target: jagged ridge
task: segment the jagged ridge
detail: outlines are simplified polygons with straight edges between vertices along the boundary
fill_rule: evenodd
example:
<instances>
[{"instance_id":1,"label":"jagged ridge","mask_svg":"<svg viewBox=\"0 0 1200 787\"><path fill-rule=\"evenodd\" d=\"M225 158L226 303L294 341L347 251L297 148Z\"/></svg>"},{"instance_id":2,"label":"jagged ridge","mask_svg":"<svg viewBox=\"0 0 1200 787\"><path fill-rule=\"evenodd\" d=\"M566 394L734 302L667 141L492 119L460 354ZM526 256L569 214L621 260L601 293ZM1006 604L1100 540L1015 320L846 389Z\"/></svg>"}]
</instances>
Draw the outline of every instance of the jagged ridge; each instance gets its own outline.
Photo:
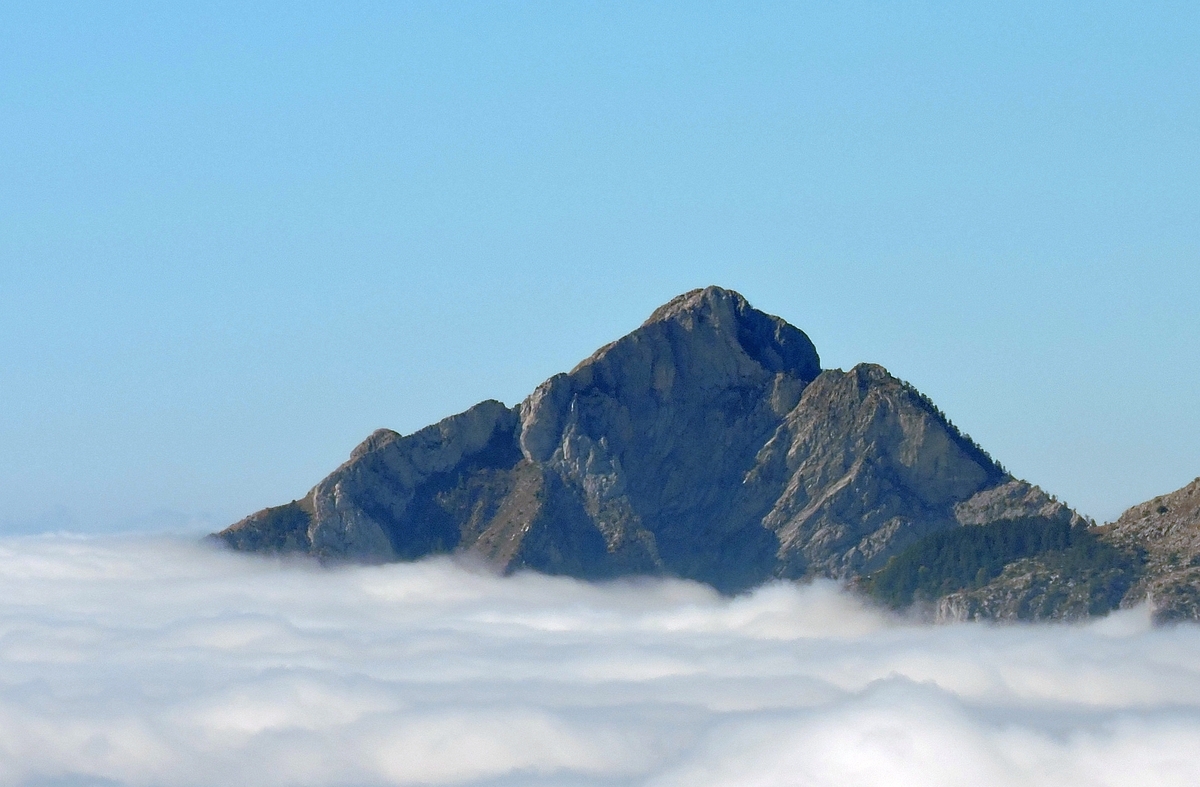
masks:
<instances>
[{"instance_id":1,"label":"jagged ridge","mask_svg":"<svg viewBox=\"0 0 1200 787\"><path fill-rule=\"evenodd\" d=\"M725 591L741 590L773 577L855 577L881 568L891 556L923 537L961 525L961 510L987 513L1023 505L1024 489L916 389L873 364L821 371L818 353L806 335L783 320L754 309L736 292L711 287L683 294L656 310L639 329L602 348L568 373L553 376L513 409L490 400L408 436L379 429L354 450L350 459L298 501L251 515L216 536L237 550L306 552L324 560L383 561L411 559L434 553L470 553L508 571L524 568L596 579L628 574L661 574L697 579Z\"/></svg>"}]
</instances>

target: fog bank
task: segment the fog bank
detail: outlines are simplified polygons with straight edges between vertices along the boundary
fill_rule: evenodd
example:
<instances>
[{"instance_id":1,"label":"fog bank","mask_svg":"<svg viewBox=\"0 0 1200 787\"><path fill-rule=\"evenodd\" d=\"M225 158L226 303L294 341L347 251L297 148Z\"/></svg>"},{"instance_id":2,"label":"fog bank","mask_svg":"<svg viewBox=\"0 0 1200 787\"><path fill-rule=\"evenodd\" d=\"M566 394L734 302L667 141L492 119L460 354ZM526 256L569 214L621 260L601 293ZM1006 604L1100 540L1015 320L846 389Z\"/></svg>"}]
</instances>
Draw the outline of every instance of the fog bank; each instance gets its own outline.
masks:
<instances>
[{"instance_id":1,"label":"fog bank","mask_svg":"<svg viewBox=\"0 0 1200 787\"><path fill-rule=\"evenodd\" d=\"M178 539L44 536L0 540L0 785L390 785L394 784L730 786L773 785L1192 785L1200 783L1200 761L1190 753L1200 735L1200 627L1151 628L1142 609L1077 626L918 625L871 610L830 584L768 586L742 598L724 599L702 586L673 580L596 584L532 575L501 578L443 559L412 564L323 570L307 564L224 553Z\"/></svg>"}]
</instances>

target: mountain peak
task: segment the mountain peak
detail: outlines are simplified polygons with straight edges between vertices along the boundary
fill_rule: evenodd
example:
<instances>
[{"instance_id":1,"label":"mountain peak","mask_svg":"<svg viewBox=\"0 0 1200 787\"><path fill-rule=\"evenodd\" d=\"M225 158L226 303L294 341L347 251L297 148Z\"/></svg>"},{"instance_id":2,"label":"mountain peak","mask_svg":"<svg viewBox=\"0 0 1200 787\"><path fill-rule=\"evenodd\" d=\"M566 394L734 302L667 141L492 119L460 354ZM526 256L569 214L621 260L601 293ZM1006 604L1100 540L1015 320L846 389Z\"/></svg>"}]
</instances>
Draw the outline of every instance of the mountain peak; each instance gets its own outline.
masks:
<instances>
[{"instance_id":1,"label":"mountain peak","mask_svg":"<svg viewBox=\"0 0 1200 787\"><path fill-rule=\"evenodd\" d=\"M404 437L385 430L376 433L302 500L252 515L219 535L235 549L306 551L322 559L366 561L408 559L445 552L469 553L506 570L525 568L592 578L649 573L698 579L726 591L739 591L772 577L847 576L882 565L891 554L928 532L959 526L952 507L996 482L987 457L971 450L925 400L876 366L821 372L819 354L805 333L782 319L758 310L733 290L710 286L682 294L656 310L639 328L596 351L570 372L552 376L514 409L489 401Z\"/></svg>"},{"instance_id":2,"label":"mountain peak","mask_svg":"<svg viewBox=\"0 0 1200 787\"><path fill-rule=\"evenodd\" d=\"M821 371L819 354L807 334L780 318L757 310L738 292L715 286L710 286L681 294L655 310L632 336L662 328L687 342L694 342L702 336L713 338L734 350L738 349L769 373L787 372L807 381L814 379Z\"/></svg>"},{"instance_id":3,"label":"mountain peak","mask_svg":"<svg viewBox=\"0 0 1200 787\"><path fill-rule=\"evenodd\" d=\"M657 308L645 322L643 326L687 316L733 315L753 309L740 293L715 286L708 286L683 293Z\"/></svg>"}]
</instances>

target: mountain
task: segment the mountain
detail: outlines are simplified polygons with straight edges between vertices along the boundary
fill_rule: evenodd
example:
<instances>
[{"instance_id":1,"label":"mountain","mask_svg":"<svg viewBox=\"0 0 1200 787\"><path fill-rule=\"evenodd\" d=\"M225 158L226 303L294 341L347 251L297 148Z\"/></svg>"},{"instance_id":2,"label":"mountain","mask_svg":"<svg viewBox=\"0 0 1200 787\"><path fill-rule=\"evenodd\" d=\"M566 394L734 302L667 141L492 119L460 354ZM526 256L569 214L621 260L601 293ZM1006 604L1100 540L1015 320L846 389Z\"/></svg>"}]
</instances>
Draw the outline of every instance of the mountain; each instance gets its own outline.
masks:
<instances>
[{"instance_id":1,"label":"mountain","mask_svg":"<svg viewBox=\"0 0 1200 787\"><path fill-rule=\"evenodd\" d=\"M505 571L528 569L593 579L638 574L688 577L732 593L773 578L833 577L852 580L879 572L904 549L943 532L1020 520L1038 527L1080 523L1079 516L1031 485L1015 480L947 419L923 394L875 364L822 371L817 351L803 331L753 308L736 292L712 287L683 294L656 310L642 326L593 354L568 373L554 375L514 408L489 400L407 436L383 428L370 435L343 464L299 500L255 513L214 536L235 550L307 553L325 561L387 562L441 553L470 554Z\"/></svg>"}]
</instances>

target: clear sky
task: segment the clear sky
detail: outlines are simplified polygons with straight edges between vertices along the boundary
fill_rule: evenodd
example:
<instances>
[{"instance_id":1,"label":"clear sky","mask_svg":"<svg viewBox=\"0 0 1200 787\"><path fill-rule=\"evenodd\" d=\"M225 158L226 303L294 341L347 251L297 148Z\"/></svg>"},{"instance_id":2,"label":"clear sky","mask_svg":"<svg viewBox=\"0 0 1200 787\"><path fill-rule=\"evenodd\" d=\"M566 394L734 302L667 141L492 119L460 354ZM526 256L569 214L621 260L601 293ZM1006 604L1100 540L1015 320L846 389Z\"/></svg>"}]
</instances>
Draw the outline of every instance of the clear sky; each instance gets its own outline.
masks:
<instances>
[{"instance_id":1,"label":"clear sky","mask_svg":"<svg viewBox=\"0 0 1200 787\"><path fill-rule=\"evenodd\" d=\"M638 325L656 305L689 288L719 283L808 332L828 368L873 360L916 385L1011 470L1100 520L1200 476L1200 8L1194 3L875 3L581 4L551 3L290 3L4 4L0 23L0 532L223 526L253 510L300 496L377 426L409 432L488 397L515 404L542 380Z\"/></svg>"}]
</instances>

